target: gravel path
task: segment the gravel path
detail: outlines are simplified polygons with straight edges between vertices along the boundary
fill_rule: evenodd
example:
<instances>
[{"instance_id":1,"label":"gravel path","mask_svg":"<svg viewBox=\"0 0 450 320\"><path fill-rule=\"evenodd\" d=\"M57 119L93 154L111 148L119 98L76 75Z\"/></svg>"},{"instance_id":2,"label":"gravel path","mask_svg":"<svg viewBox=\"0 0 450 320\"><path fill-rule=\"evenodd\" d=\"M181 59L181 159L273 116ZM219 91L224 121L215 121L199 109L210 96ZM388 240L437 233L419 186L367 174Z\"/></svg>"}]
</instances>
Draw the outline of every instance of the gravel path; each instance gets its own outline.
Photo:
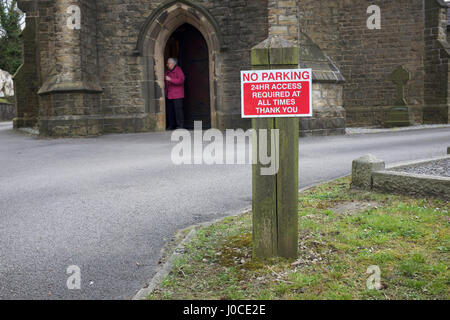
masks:
<instances>
[{"instance_id":1,"label":"gravel path","mask_svg":"<svg viewBox=\"0 0 450 320\"><path fill-rule=\"evenodd\" d=\"M431 175L436 176L450 177L450 159L444 159L424 164L416 165L395 169L394 171L410 173L417 174Z\"/></svg>"}]
</instances>

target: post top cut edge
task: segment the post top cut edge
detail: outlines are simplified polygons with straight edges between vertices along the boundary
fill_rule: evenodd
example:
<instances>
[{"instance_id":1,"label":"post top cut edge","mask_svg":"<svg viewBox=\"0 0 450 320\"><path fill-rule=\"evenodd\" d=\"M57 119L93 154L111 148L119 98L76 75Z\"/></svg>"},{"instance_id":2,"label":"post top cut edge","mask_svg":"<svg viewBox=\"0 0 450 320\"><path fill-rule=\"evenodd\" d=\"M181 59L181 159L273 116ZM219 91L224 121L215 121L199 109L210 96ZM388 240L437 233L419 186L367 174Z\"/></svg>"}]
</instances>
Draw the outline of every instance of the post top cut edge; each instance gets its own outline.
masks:
<instances>
[{"instance_id":1,"label":"post top cut edge","mask_svg":"<svg viewBox=\"0 0 450 320\"><path fill-rule=\"evenodd\" d=\"M255 49L259 49L280 48L289 48L296 47L298 46L294 43L279 36L273 35L272 35L252 48L252 50Z\"/></svg>"}]
</instances>

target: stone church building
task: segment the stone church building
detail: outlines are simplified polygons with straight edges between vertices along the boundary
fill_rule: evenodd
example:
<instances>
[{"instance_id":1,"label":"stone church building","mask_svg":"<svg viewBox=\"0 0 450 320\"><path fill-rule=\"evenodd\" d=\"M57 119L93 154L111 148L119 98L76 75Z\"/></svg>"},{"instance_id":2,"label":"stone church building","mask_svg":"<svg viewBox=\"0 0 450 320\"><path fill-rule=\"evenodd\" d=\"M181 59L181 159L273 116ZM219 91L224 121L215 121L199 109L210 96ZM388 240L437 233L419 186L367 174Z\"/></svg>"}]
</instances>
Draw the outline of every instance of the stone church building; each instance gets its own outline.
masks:
<instances>
[{"instance_id":1,"label":"stone church building","mask_svg":"<svg viewBox=\"0 0 450 320\"><path fill-rule=\"evenodd\" d=\"M165 108L164 85L165 60L170 56L178 58L186 76L185 114L187 127L192 127L194 121L203 121L204 126L222 129L250 127L248 121L240 118L240 71L252 69L250 50L269 37L278 37L300 46L299 66L313 69L313 97L314 117L300 120L301 134L306 135L344 134L346 126L383 126L394 108L400 106L410 123L449 123L449 44L447 40L447 4L442 0L342 0L328 1L306 0L18 0L19 6L26 14L26 27L22 35L24 44L24 63L15 76L17 118L13 127L38 127L42 136L86 136L110 133L165 131L167 125ZM368 8L376 4L381 10L381 29L368 28ZM68 26L78 18L74 6L80 9L80 27L75 29Z\"/></svg>"}]
</instances>

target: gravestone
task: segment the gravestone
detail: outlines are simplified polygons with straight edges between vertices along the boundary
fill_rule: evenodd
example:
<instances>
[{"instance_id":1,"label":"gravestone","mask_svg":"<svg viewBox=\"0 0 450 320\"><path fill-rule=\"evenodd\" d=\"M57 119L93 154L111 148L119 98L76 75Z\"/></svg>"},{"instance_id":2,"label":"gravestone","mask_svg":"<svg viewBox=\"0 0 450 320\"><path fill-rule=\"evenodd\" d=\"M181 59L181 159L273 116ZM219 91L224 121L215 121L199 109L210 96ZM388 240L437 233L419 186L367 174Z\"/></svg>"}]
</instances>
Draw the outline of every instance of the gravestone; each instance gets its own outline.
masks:
<instances>
[{"instance_id":1,"label":"gravestone","mask_svg":"<svg viewBox=\"0 0 450 320\"><path fill-rule=\"evenodd\" d=\"M389 78L396 86L396 96L395 100L394 105L391 109L386 112L385 117L384 126L389 128L394 127L410 126L412 123L412 114L410 109L407 105L407 102L405 96L405 89L408 82L411 78L411 76L409 72L401 66L398 66L392 73Z\"/></svg>"},{"instance_id":2,"label":"gravestone","mask_svg":"<svg viewBox=\"0 0 450 320\"><path fill-rule=\"evenodd\" d=\"M397 106L406 106L407 104L405 97L405 88L408 82L411 78L410 74L407 70L402 67L404 66L398 66L392 73L390 76L390 80L396 85L397 89L397 94L395 102L396 107Z\"/></svg>"}]
</instances>

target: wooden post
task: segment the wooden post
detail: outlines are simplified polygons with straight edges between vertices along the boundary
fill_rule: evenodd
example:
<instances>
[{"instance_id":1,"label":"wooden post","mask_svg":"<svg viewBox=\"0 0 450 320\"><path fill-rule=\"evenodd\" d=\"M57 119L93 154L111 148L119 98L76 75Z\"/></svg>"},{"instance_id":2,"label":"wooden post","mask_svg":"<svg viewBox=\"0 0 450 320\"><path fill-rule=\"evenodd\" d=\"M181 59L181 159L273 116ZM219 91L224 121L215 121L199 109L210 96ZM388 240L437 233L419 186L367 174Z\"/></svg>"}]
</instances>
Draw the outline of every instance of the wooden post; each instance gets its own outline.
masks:
<instances>
[{"instance_id":1,"label":"wooden post","mask_svg":"<svg viewBox=\"0 0 450 320\"><path fill-rule=\"evenodd\" d=\"M253 145L254 150L253 154L258 154L257 164L253 165L253 253L255 258L263 259L275 257L297 258L298 254L298 165L299 143L299 120L295 118L260 118L252 120L252 126L258 139ZM252 69L256 70L275 69L298 69L299 57L299 48L292 43L276 36L272 36L253 48L251 54ZM271 150L271 129L279 129L279 170L277 174L272 176L261 175L261 166L258 152L260 144L267 144L267 150ZM267 141L260 141L259 129L268 129Z\"/></svg>"}]
</instances>

